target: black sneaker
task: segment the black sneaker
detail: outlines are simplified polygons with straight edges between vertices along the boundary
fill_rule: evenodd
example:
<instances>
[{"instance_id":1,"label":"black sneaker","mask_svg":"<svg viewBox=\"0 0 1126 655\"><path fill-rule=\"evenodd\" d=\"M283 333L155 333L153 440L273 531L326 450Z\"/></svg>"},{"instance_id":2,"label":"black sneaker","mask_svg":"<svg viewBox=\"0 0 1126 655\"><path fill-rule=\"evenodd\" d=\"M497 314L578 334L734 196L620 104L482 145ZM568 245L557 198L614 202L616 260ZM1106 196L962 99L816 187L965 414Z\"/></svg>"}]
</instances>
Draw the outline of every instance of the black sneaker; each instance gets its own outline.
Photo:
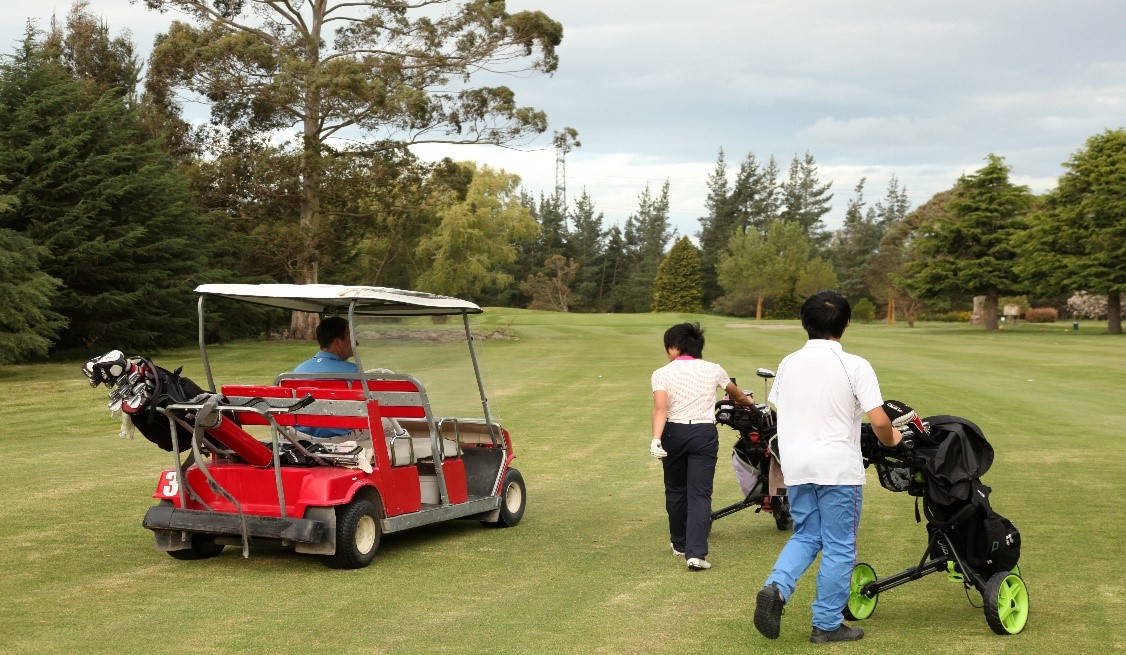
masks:
<instances>
[{"instance_id":1,"label":"black sneaker","mask_svg":"<svg viewBox=\"0 0 1126 655\"><path fill-rule=\"evenodd\" d=\"M860 639L864 636L864 632L861 628L851 627L843 623L835 629L831 631L827 631L814 627L810 638L810 642L815 643L822 643L856 641Z\"/></svg>"},{"instance_id":2,"label":"black sneaker","mask_svg":"<svg viewBox=\"0 0 1126 655\"><path fill-rule=\"evenodd\" d=\"M757 595L754 617L754 624L757 630L764 636L770 639L778 639L780 632L780 623L785 602L776 584L772 583L760 590Z\"/></svg>"}]
</instances>

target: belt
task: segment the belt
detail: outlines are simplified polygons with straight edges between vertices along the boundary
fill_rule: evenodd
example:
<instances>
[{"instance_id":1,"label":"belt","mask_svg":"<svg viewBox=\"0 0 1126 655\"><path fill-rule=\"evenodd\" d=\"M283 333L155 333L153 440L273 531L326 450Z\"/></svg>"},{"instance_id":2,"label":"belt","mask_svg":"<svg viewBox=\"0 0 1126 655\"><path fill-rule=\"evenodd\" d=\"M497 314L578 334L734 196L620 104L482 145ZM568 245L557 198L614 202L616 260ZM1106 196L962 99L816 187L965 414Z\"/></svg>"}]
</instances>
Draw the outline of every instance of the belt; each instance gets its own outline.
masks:
<instances>
[{"instance_id":1,"label":"belt","mask_svg":"<svg viewBox=\"0 0 1126 655\"><path fill-rule=\"evenodd\" d=\"M695 424L715 424L715 419L705 419L703 420L684 420L678 421L670 420L666 421L669 423L690 425Z\"/></svg>"}]
</instances>

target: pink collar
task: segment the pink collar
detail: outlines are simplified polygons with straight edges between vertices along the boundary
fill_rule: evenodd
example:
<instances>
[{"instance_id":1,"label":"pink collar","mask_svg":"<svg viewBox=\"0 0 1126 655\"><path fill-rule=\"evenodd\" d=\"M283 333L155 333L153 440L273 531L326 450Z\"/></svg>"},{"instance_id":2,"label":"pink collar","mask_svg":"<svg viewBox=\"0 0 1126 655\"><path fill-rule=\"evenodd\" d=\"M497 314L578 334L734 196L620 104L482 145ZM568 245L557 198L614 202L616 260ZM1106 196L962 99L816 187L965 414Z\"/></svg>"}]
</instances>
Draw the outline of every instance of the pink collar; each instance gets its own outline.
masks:
<instances>
[{"instance_id":1,"label":"pink collar","mask_svg":"<svg viewBox=\"0 0 1126 655\"><path fill-rule=\"evenodd\" d=\"M674 361L689 360L695 360L696 358L691 356L683 355L681 356L676 357Z\"/></svg>"}]
</instances>

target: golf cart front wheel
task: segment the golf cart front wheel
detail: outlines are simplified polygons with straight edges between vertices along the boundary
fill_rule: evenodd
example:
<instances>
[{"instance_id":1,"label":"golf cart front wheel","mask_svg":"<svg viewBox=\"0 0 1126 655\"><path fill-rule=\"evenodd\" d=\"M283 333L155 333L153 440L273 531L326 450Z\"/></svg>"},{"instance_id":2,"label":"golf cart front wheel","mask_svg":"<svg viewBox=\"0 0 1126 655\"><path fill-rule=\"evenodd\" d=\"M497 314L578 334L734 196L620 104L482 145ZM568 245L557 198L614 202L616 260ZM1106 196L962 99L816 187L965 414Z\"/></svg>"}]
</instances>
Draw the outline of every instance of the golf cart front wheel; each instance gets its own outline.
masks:
<instances>
[{"instance_id":1,"label":"golf cart front wheel","mask_svg":"<svg viewBox=\"0 0 1126 655\"><path fill-rule=\"evenodd\" d=\"M858 563L853 569L851 578L848 602L842 612L846 620L863 620L869 618L875 610L878 603L878 594L869 596L862 593L862 588L878 579L873 567L866 563Z\"/></svg>"},{"instance_id":2,"label":"golf cart front wheel","mask_svg":"<svg viewBox=\"0 0 1126 655\"><path fill-rule=\"evenodd\" d=\"M1029 600L1026 586L1022 578L1014 573L1002 571L990 577L983 592L984 611L988 625L996 634L1003 635L1017 634L1022 631L1027 622L1029 609Z\"/></svg>"},{"instance_id":3,"label":"golf cart front wheel","mask_svg":"<svg viewBox=\"0 0 1126 655\"><path fill-rule=\"evenodd\" d=\"M500 490L500 502L498 519L494 522L488 522L482 521L482 524L491 527L513 527L519 523L526 509L526 487L522 476L518 470L510 467L506 472Z\"/></svg>"},{"instance_id":4,"label":"golf cart front wheel","mask_svg":"<svg viewBox=\"0 0 1126 655\"><path fill-rule=\"evenodd\" d=\"M372 561L379 547L381 535L381 526L378 509L375 503L365 498L356 498L352 502L336 507L336 552L325 559L325 563L329 568L344 569L356 569L365 567Z\"/></svg>"}]
</instances>

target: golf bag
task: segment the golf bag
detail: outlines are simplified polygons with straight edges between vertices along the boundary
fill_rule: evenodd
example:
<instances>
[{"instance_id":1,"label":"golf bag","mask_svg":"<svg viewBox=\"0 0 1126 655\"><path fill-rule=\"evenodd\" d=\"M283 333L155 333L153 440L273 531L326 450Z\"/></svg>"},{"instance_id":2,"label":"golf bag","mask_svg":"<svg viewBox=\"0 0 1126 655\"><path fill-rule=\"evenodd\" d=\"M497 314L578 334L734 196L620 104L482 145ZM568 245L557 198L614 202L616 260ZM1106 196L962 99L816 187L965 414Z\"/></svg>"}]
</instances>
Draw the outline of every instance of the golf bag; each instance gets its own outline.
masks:
<instances>
[{"instance_id":1,"label":"golf bag","mask_svg":"<svg viewBox=\"0 0 1126 655\"><path fill-rule=\"evenodd\" d=\"M152 363L149 359L142 357L127 358L119 351L112 351L104 355L89 360L82 370L93 386L103 383L110 388L110 407L114 410L121 409L133 425L145 438L165 451L173 452L172 433L168 418L156 410L171 404L188 402L197 399L207 393L190 379L180 375L181 369L169 371ZM190 448L193 431L178 423L175 431L179 450L184 451Z\"/></svg>"},{"instance_id":2,"label":"golf bag","mask_svg":"<svg viewBox=\"0 0 1126 655\"><path fill-rule=\"evenodd\" d=\"M716 422L734 429L739 434L732 449L732 466L744 497L741 501L712 512L712 521L754 505L757 512L765 512L773 515L778 530L790 530L792 526L786 487L782 478L777 441L776 417L773 409L764 404L747 407L738 406L726 399L716 403Z\"/></svg>"},{"instance_id":3,"label":"golf bag","mask_svg":"<svg viewBox=\"0 0 1126 655\"><path fill-rule=\"evenodd\" d=\"M960 560L986 578L998 572L1011 570L1018 564L1020 552L1020 534L1012 522L994 511L989 502L991 489L980 481L991 466L995 453L977 425L963 418L941 415L929 417L903 430L906 446L894 450L883 448L867 425L862 434L862 450L866 465L875 465L881 486L895 492L907 492L916 498L916 520L922 522L918 509L921 503L932 545L929 555L933 558L945 557ZM957 551L957 558L949 551L951 546ZM887 401L894 406L904 406L896 401ZM942 532L950 541L937 537Z\"/></svg>"}]
</instances>

